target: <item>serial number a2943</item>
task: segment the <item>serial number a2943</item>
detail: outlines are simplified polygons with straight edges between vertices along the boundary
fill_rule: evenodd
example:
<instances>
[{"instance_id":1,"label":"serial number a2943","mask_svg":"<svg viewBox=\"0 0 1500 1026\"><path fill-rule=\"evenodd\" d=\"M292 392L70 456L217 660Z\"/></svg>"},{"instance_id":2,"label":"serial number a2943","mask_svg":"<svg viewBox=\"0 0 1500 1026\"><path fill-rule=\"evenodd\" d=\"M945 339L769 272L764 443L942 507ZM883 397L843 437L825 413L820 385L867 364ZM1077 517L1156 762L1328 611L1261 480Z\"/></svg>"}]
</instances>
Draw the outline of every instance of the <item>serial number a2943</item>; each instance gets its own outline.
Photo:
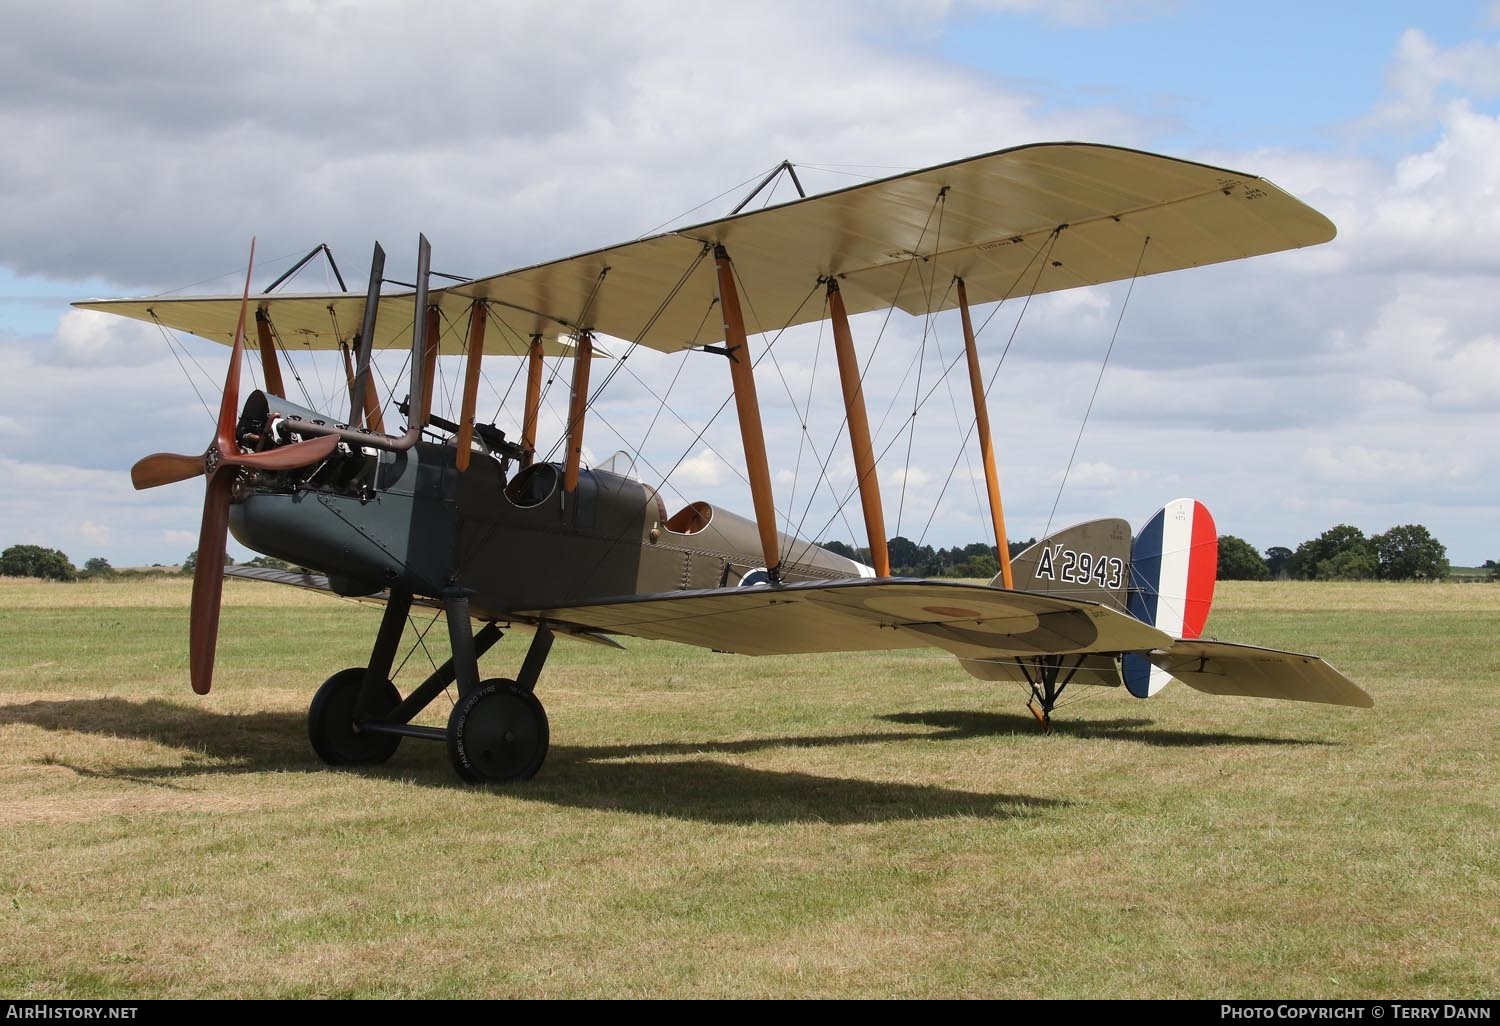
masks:
<instances>
[{"instance_id":1,"label":"serial number a2943","mask_svg":"<svg viewBox=\"0 0 1500 1026\"><path fill-rule=\"evenodd\" d=\"M1114 556L1097 556L1087 551L1070 549L1057 544L1043 550L1035 574L1038 579L1080 584L1093 584L1102 588L1113 590L1122 587L1124 575L1124 560Z\"/></svg>"}]
</instances>

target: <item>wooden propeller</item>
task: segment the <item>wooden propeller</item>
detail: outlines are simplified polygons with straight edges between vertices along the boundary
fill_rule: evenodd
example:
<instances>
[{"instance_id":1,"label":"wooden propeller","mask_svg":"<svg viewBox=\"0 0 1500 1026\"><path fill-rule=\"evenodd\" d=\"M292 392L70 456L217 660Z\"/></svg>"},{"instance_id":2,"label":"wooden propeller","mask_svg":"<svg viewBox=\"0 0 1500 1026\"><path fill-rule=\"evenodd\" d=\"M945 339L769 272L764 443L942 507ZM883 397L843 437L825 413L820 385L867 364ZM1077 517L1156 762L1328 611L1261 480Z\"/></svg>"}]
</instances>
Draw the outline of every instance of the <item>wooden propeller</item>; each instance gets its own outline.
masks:
<instances>
[{"instance_id":1,"label":"wooden propeller","mask_svg":"<svg viewBox=\"0 0 1500 1026\"><path fill-rule=\"evenodd\" d=\"M246 467L267 470L295 469L321 462L332 454L340 441L336 435L324 435L263 452L243 452L236 438L239 388L249 293L255 246L253 238L245 287L213 441L201 457L159 452L143 458L131 468L132 483L139 490L206 475L207 485L192 592L190 624L190 672L192 688L197 694L207 694L211 687L221 601L231 495L236 474L224 469Z\"/></svg>"}]
</instances>

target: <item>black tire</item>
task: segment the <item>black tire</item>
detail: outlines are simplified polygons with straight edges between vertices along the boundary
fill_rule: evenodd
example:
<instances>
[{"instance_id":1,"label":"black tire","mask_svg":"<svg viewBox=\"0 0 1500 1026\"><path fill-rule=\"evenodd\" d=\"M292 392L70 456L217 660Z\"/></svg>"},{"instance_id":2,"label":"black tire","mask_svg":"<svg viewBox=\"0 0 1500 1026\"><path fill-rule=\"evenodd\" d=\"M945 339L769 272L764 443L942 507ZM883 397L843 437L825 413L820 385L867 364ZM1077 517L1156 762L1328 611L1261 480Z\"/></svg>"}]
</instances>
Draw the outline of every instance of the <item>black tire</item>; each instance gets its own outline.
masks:
<instances>
[{"instance_id":1,"label":"black tire","mask_svg":"<svg viewBox=\"0 0 1500 1026\"><path fill-rule=\"evenodd\" d=\"M315 752L328 765L378 764L387 761L399 747L400 735L355 732L353 725L354 712L365 674L364 667L353 667L334 674L318 689L309 707L308 720L309 739ZM394 708L401 700L400 692L387 680L386 687L390 708Z\"/></svg>"},{"instance_id":2,"label":"black tire","mask_svg":"<svg viewBox=\"0 0 1500 1026\"><path fill-rule=\"evenodd\" d=\"M499 783L531 779L545 761L549 744L549 725L544 708L534 694L508 679L497 678L482 682L481 687L459 702L450 713L447 742L450 759L457 773L467 781L482 783Z\"/></svg>"}]
</instances>

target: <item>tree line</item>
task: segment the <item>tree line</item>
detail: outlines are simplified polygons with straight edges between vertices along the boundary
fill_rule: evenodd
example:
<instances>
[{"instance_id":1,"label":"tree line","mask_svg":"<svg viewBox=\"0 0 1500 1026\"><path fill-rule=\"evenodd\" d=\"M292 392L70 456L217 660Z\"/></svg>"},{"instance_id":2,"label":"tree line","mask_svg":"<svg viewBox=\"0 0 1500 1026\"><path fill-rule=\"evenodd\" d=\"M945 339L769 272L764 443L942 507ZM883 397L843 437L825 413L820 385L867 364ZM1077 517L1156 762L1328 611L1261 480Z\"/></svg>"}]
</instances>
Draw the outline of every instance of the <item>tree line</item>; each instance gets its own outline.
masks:
<instances>
[{"instance_id":1,"label":"tree line","mask_svg":"<svg viewBox=\"0 0 1500 1026\"><path fill-rule=\"evenodd\" d=\"M1422 524L1400 525L1368 538L1359 528L1341 523L1293 549L1276 545L1261 553L1249 543L1231 534L1218 538L1218 580L1443 580L1450 570L1445 547ZM898 536L887 541L893 576L991 578L998 573L995 546L980 542L938 549ZM826 549L869 564L869 550L834 541L823 544ZM1035 543L1035 538L1007 543L1012 558ZM1500 563L1488 559L1484 564L1491 580L1500 581Z\"/></svg>"},{"instance_id":2,"label":"tree line","mask_svg":"<svg viewBox=\"0 0 1500 1026\"><path fill-rule=\"evenodd\" d=\"M1222 580L1443 580L1450 569L1445 547L1421 524L1400 525L1370 537L1351 525L1339 524L1294 549L1274 545L1263 554L1238 536L1224 535L1218 539L1218 578ZM995 546L982 542L937 549L898 535L887 542L893 576L907 577L993 578L999 571ZM22 543L0 551L0 576L30 577L65 581L110 578L119 574L104 556L90 557L79 569L60 550ZM831 540L822 547L841 555L869 564L869 549ZM260 555L246 565L290 569L288 563ZM1007 543L1012 558L1037 542L1033 538ZM1483 565L1492 581L1500 581L1500 561L1486 560ZM195 551L186 557L179 572L191 575L197 560ZM161 574L176 572L171 568L159 567Z\"/></svg>"},{"instance_id":3,"label":"tree line","mask_svg":"<svg viewBox=\"0 0 1500 1026\"><path fill-rule=\"evenodd\" d=\"M81 568L74 565L66 554L58 549L26 544L11 545L0 553L0 576L36 578L61 581L113 579L124 575L104 557L97 556L87 559ZM131 576L142 575L192 575L196 565L196 550L186 557L180 567L155 566L132 572ZM248 561L245 565L289 569L291 564L271 557L259 556ZM235 565L235 559L226 556L226 566Z\"/></svg>"},{"instance_id":4,"label":"tree line","mask_svg":"<svg viewBox=\"0 0 1500 1026\"><path fill-rule=\"evenodd\" d=\"M1432 581L1445 579L1451 570L1445 547L1422 524L1397 525L1382 533L1367 537L1359 528L1341 523L1302 543L1295 549L1275 545L1262 554L1247 542L1230 534L1219 538L1219 580L1351 580ZM1500 570L1492 559L1485 562L1492 580L1500 580Z\"/></svg>"}]
</instances>

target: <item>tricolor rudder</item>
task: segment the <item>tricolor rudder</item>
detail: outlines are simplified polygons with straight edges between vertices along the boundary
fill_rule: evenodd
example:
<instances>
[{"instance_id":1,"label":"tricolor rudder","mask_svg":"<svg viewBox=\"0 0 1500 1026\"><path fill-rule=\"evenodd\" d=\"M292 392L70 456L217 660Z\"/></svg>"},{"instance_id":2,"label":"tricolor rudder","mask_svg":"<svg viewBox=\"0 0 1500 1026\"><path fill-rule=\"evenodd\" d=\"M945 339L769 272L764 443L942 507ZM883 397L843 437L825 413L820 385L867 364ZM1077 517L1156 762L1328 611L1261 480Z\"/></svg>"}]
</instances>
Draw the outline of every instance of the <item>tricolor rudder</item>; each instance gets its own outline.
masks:
<instances>
[{"instance_id":1,"label":"tricolor rudder","mask_svg":"<svg viewBox=\"0 0 1500 1026\"><path fill-rule=\"evenodd\" d=\"M1154 515L1138 533L1132 548L1129 610L1132 615L1179 639L1198 639L1206 623L1211 606L1217 570L1217 535L1213 519L1205 506L1195 499L1183 498L1172 501ZM1160 691L1172 678L1139 654L1127 654L1122 661L1122 674L1128 691L1137 697L1146 698Z\"/></svg>"}]
</instances>

